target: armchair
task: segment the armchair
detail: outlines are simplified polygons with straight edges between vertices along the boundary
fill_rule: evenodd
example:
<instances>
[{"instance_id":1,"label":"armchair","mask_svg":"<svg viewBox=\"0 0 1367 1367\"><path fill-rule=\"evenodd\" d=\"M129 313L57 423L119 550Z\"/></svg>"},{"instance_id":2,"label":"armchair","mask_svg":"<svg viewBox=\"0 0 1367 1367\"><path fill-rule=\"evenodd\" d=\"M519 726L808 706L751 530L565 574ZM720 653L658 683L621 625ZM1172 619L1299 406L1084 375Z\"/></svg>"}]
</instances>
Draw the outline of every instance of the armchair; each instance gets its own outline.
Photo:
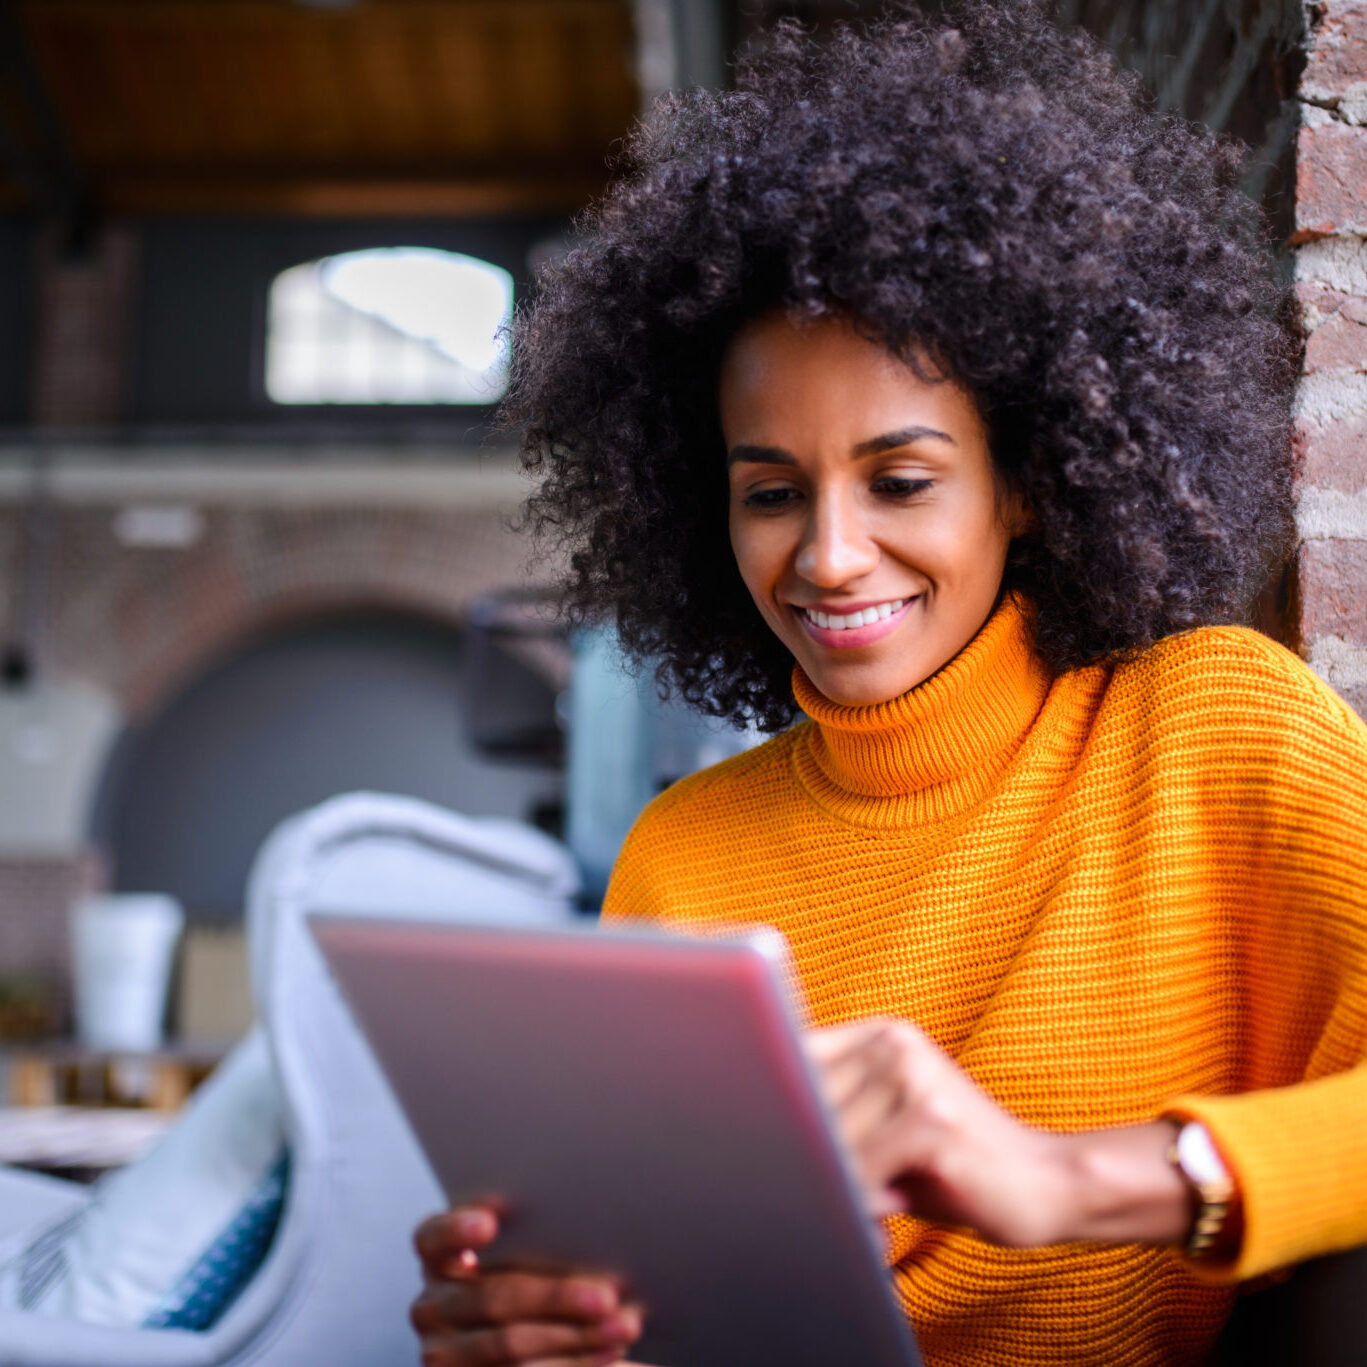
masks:
<instances>
[{"instance_id":1,"label":"armchair","mask_svg":"<svg viewBox=\"0 0 1367 1367\"><path fill-rule=\"evenodd\" d=\"M286 1204L270 1252L250 1283L214 1326L200 1333L176 1329L120 1329L16 1310L0 1310L0 1367L290 1367L315 1361L381 1367L417 1360L417 1348L406 1309L419 1285L410 1242L414 1225L443 1202L438 1186L330 978L304 921L308 915L361 914L432 920L496 917L526 923L551 923L571 918L578 881L572 859L555 841L515 822L463 817L418 800L364 793L336 798L283 823L268 839L254 863L248 890L247 932L253 991L283 1103L292 1159ZM0 1246L82 1207L90 1190L12 1170L0 1170Z\"/></svg>"}]
</instances>

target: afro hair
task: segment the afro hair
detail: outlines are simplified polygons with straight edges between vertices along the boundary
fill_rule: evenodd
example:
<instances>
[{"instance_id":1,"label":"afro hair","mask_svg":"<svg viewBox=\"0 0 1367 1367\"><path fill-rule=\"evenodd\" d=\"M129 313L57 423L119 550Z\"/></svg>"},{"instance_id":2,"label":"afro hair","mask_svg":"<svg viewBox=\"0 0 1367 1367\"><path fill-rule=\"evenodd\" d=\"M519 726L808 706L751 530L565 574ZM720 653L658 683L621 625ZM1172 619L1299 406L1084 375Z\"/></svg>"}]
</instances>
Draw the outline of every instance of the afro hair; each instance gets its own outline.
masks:
<instances>
[{"instance_id":1,"label":"afro hair","mask_svg":"<svg viewBox=\"0 0 1367 1367\"><path fill-rule=\"evenodd\" d=\"M625 147L623 174L580 224L577 246L540 278L537 299L514 323L513 383L504 413L540 483L527 508L535 530L569 551L568 607L575 618L614 618L628 651L655 659L661 682L703 711L776 730L794 717L790 656L768 630L740 580L728 544L724 449L717 418L717 371L727 342L744 322L778 307L797 317L845 316L910 364L925 353L973 395L987 422L996 467L1031 509L1031 530L1012 546L1006 582L1036 605L1036 649L1055 671L1127 655L1174 631L1241 618L1289 542L1291 471L1289 403L1301 340L1293 302L1279 279L1260 210L1236 188L1242 149L1199 125L1153 111L1137 81L1088 35L1058 30L1035 4L960 0L932 19L908 6L867 28L843 27L821 44L794 23L777 25L763 51L740 63L733 91L690 90L661 100Z\"/></svg>"}]
</instances>

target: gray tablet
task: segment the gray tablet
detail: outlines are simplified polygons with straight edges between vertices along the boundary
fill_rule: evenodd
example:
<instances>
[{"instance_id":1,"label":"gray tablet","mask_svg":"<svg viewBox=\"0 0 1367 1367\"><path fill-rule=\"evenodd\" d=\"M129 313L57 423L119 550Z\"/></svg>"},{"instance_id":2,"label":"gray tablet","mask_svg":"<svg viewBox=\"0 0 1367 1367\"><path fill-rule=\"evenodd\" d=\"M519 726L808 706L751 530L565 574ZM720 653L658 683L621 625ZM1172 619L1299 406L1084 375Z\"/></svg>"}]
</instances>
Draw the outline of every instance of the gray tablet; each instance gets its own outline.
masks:
<instances>
[{"instance_id":1,"label":"gray tablet","mask_svg":"<svg viewBox=\"0 0 1367 1367\"><path fill-rule=\"evenodd\" d=\"M918 1367L921 1361L904 1317L895 1303L876 1240L809 1074L785 996L786 967L781 939L773 932L727 941L591 928L546 931L314 917L312 929L450 1201L493 1196L508 1208L504 1234L483 1262L542 1260L619 1272L648 1309L646 1334L630 1356L653 1367Z\"/></svg>"}]
</instances>

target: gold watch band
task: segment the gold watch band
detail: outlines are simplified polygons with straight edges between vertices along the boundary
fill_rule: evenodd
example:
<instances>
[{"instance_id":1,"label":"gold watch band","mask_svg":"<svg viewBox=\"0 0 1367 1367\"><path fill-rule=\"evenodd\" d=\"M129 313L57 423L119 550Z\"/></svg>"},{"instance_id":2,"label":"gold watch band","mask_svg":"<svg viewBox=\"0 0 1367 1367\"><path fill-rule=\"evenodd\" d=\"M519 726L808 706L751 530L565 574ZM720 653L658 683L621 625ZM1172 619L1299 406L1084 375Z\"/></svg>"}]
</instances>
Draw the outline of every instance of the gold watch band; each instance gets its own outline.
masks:
<instances>
[{"instance_id":1,"label":"gold watch band","mask_svg":"<svg viewBox=\"0 0 1367 1367\"><path fill-rule=\"evenodd\" d=\"M1193 1124L1185 1125L1168 1151L1168 1160L1183 1177L1192 1192L1194 1209L1193 1223L1183 1249L1185 1256L1194 1260L1206 1256L1219 1242L1228 1221L1235 1194L1235 1185L1212 1148L1203 1127ZM1204 1150L1203 1161L1193 1161L1191 1140L1199 1140ZM1183 1140L1188 1130L1199 1130L1200 1134L1187 1136L1188 1143Z\"/></svg>"}]
</instances>

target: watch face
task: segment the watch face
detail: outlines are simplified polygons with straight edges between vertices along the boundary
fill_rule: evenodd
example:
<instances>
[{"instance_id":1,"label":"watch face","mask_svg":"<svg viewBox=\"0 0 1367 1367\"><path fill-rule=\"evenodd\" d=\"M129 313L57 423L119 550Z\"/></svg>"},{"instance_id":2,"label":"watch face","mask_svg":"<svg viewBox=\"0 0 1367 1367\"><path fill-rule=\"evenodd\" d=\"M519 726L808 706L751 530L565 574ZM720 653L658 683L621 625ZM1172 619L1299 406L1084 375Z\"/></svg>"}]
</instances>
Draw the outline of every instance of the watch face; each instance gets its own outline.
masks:
<instances>
[{"instance_id":1,"label":"watch face","mask_svg":"<svg viewBox=\"0 0 1367 1367\"><path fill-rule=\"evenodd\" d=\"M1228 1182L1229 1175L1205 1127L1197 1121L1184 1124L1178 1135L1176 1143L1177 1159L1182 1170L1192 1182L1198 1185Z\"/></svg>"}]
</instances>

